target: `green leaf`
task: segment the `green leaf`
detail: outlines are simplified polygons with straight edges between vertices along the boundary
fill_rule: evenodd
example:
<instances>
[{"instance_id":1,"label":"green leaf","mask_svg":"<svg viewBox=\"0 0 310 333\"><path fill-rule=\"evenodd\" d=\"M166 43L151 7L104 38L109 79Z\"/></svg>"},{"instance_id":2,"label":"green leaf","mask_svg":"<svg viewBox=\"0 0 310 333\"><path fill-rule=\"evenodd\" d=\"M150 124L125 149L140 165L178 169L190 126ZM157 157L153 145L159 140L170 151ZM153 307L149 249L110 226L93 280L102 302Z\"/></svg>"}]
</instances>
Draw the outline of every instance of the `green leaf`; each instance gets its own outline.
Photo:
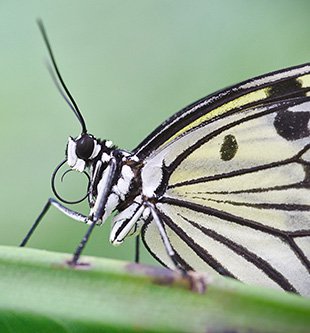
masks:
<instances>
[{"instance_id":1,"label":"green leaf","mask_svg":"<svg viewBox=\"0 0 310 333\"><path fill-rule=\"evenodd\" d=\"M310 322L310 300L308 299L282 292L247 286L227 278L213 279L204 295L190 291L188 282L178 274L167 269L91 257L81 257L84 264L74 269L68 266L66 262L70 259L71 255L24 248L0 247L0 332L29 332L33 333L64 332L241 332L309 332Z\"/></svg>"}]
</instances>

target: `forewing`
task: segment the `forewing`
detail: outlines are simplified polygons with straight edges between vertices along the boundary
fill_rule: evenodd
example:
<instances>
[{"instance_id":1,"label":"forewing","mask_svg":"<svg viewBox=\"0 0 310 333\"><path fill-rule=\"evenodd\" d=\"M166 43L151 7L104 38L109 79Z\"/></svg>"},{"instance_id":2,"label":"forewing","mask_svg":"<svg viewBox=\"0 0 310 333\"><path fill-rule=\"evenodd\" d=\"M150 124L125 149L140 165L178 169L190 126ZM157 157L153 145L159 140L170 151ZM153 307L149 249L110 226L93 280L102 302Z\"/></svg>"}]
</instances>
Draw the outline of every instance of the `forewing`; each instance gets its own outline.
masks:
<instances>
[{"instance_id":1,"label":"forewing","mask_svg":"<svg viewBox=\"0 0 310 333\"><path fill-rule=\"evenodd\" d=\"M141 158L145 158L166 145L174 139L179 137L189 131L200 126L206 122L210 122L225 117L232 112L243 110L279 100L283 100L304 95L309 91L310 81L310 63L305 64L277 71L251 79L209 95L197 101L176 113L159 126L144 140L134 149L134 153Z\"/></svg>"}]
</instances>

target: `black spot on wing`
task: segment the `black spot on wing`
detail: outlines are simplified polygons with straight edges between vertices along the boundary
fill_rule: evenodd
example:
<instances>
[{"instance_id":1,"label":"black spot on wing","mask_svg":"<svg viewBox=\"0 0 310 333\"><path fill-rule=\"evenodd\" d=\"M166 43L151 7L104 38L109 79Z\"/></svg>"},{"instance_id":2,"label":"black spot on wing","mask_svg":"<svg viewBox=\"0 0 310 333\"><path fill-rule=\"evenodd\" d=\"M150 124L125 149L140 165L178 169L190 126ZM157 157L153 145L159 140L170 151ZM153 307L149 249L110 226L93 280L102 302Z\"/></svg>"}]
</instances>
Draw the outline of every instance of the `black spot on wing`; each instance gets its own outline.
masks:
<instances>
[{"instance_id":1,"label":"black spot on wing","mask_svg":"<svg viewBox=\"0 0 310 333\"><path fill-rule=\"evenodd\" d=\"M281 97L285 96L290 95L306 96L306 92L302 89L302 86L300 82L294 78L290 79L285 80L272 85L268 90L268 97L273 98Z\"/></svg>"},{"instance_id":2,"label":"black spot on wing","mask_svg":"<svg viewBox=\"0 0 310 333\"><path fill-rule=\"evenodd\" d=\"M221 159L224 161L228 161L232 159L236 154L238 149L238 144L236 139L235 136L231 135L226 135L221 146L220 152L221 156Z\"/></svg>"},{"instance_id":3,"label":"black spot on wing","mask_svg":"<svg viewBox=\"0 0 310 333\"><path fill-rule=\"evenodd\" d=\"M277 114L274 121L274 126L278 134L285 139L289 141L292 141L307 137L310 137L309 123L310 119L310 112L302 112L282 111Z\"/></svg>"}]
</instances>

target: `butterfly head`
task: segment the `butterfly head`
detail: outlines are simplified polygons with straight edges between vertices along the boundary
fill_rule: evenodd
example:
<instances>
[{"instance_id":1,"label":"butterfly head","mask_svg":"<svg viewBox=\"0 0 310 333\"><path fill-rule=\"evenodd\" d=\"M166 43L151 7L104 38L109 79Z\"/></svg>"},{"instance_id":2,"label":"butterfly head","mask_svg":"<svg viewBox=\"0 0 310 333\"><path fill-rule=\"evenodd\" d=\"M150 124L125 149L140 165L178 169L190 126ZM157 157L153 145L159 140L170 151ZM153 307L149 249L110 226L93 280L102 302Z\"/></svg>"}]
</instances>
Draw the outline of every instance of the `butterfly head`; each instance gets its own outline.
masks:
<instances>
[{"instance_id":1,"label":"butterfly head","mask_svg":"<svg viewBox=\"0 0 310 333\"><path fill-rule=\"evenodd\" d=\"M85 171L85 168L91 165L94 160L100 159L105 162L109 160L111 151L113 150L113 145L111 141L101 140L97 139L92 135L87 133L83 133L76 138L69 137L66 152L68 165L74 170L81 172Z\"/></svg>"},{"instance_id":2,"label":"butterfly head","mask_svg":"<svg viewBox=\"0 0 310 333\"><path fill-rule=\"evenodd\" d=\"M92 182L92 176L88 174L87 169L92 167L92 173L93 173L99 160L105 164L102 165L107 165L113 154L111 154L116 147L109 141L97 139L92 135L85 132L75 138L69 137L66 150L66 157L55 169L52 174L51 183L52 190L55 196L61 201L68 204L79 203L89 196L89 190L81 199L74 201L69 201L61 197L56 189L56 176L64 164L68 164L70 168L69 170L65 171L61 177L62 182L64 177L69 171L78 171L86 175L88 179L88 189Z\"/></svg>"}]
</instances>

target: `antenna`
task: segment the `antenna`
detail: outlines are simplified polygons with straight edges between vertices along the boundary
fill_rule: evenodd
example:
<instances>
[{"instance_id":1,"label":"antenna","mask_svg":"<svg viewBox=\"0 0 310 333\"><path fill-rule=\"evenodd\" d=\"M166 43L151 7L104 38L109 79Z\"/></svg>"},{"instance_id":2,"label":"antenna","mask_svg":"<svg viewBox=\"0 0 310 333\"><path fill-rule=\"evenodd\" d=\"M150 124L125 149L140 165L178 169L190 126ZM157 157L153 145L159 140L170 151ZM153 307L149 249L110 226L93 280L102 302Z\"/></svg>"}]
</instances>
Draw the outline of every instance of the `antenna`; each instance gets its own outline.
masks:
<instances>
[{"instance_id":1,"label":"antenna","mask_svg":"<svg viewBox=\"0 0 310 333\"><path fill-rule=\"evenodd\" d=\"M61 90L58 84L56 83L56 85L61 92L62 95L69 105L75 114L79 121L81 125L82 129L82 134L88 133L87 132L86 125L82 115L76 103L69 90L65 84L60 73L53 54L47 35L46 31L43 24L42 20L38 19L37 22L45 43L55 71L58 79L68 98L68 100L65 95Z\"/></svg>"}]
</instances>

